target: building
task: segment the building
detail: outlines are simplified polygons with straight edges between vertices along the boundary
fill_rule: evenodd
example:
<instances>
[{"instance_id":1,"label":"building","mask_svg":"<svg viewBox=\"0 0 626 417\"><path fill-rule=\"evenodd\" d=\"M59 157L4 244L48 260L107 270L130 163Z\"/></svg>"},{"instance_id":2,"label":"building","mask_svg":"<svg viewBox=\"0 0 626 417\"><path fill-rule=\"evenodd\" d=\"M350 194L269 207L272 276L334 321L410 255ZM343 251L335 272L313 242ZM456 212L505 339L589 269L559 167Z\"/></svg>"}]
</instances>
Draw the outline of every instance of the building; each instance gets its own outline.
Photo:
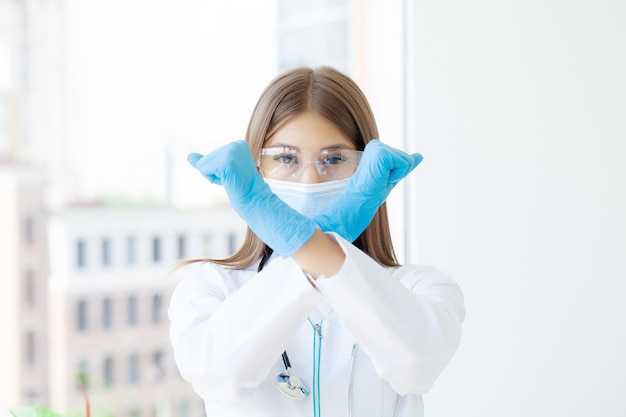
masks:
<instances>
[{"instance_id":1,"label":"building","mask_svg":"<svg viewBox=\"0 0 626 417\"><path fill-rule=\"evenodd\" d=\"M15 407L22 404L46 404L48 399L48 308L47 288L48 266L47 213L41 198L44 186L43 177L25 165L17 165L6 161L0 163L0 341L0 406Z\"/></svg>"},{"instance_id":2,"label":"building","mask_svg":"<svg viewBox=\"0 0 626 417\"><path fill-rule=\"evenodd\" d=\"M329 2L298 0L276 0L277 16L277 59L279 72L298 66L313 66L326 65L334 67L359 81L363 71L361 67L364 52L361 43L363 39L362 33L364 29L365 1L359 0L354 1L340 0Z\"/></svg>"},{"instance_id":3,"label":"building","mask_svg":"<svg viewBox=\"0 0 626 417\"><path fill-rule=\"evenodd\" d=\"M84 401L78 386L78 377L86 383L93 411L118 417L129 416L145 417L202 415L204 411L202 401L179 375L172 357L167 316L170 295L178 279L177 274L169 274L180 259L222 257L235 251L243 239L245 226L229 206L219 206L208 209L183 211L170 208L145 208L93 206L68 207L60 211L49 213L42 198L45 183L42 176L28 166L5 162L0 167L0 340L4 340L0 347L0 405L3 411L25 405L40 405L62 413L83 412Z\"/></svg>"},{"instance_id":4,"label":"building","mask_svg":"<svg viewBox=\"0 0 626 417\"><path fill-rule=\"evenodd\" d=\"M174 362L169 336L168 306L171 293L178 279L177 274L169 274L181 259L222 257L235 251L243 239L245 226L229 206L204 210L184 211L165 208L116 208L96 206L70 207L50 217L50 250L51 260L49 324L50 338L50 408L68 413L84 410L84 402L78 383L79 377L87 387L93 412L120 417L196 416L205 413L202 401L179 375Z\"/></svg>"}]
</instances>

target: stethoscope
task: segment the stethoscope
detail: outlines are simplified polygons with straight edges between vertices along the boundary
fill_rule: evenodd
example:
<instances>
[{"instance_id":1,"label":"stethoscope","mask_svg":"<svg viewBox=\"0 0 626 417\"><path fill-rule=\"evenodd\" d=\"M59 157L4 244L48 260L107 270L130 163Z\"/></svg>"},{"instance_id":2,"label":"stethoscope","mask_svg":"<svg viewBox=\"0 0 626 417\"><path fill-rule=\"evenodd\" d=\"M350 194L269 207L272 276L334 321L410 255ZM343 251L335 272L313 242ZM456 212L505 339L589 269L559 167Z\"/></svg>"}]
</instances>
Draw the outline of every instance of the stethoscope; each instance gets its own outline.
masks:
<instances>
[{"instance_id":1,"label":"stethoscope","mask_svg":"<svg viewBox=\"0 0 626 417\"><path fill-rule=\"evenodd\" d=\"M309 396L310 392L308 384L301 378L291 373L291 365L286 351L283 351L282 358L286 371L287 372L281 373L277 376L276 384L280 392L281 392L288 397L295 400L304 400ZM350 378L348 392L348 407L349 409L348 416L352 417L354 370L355 359L358 349L358 345L354 344L352 348L350 372Z\"/></svg>"},{"instance_id":2,"label":"stethoscope","mask_svg":"<svg viewBox=\"0 0 626 417\"><path fill-rule=\"evenodd\" d=\"M286 351L283 351L282 358L286 372L280 373L277 377L276 383L279 391L288 397L294 400L304 400L309 396L310 392L308 384L301 378L291 373L291 365ZM348 391L348 417L353 417L353 397L354 377L355 361L358 350L358 344L354 344L352 348L351 356L350 377ZM397 416L399 405L399 395L396 395L393 417Z\"/></svg>"},{"instance_id":3,"label":"stethoscope","mask_svg":"<svg viewBox=\"0 0 626 417\"><path fill-rule=\"evenodd\" d=\"M310 394L310 389L307 383L299 377L291 373L291 364L287 353L285 350L282 354L282 359L286 372L279 374L276 379L276 383L279 390L288 397L295 400L305 400ZM265 246L263 254L256 272L261 271L272 254L274 250L269 247Z\"/></svg>"},{"instance_id":4,"label":"stethoscope","mask_svg":"<svg viewBox=\"0 0 626 417\"><path fill-rule=\"evenodd\" d=\"M288 397L295 400L303 400L309 396L310 390L306 382L299 377L291 373L291 365L286 351L283 351L282 358L286 371L285 373L280 373L277 377L276 383L279 390Z\"/></svg>"},{"instance_id":5,"label":"stethoscope","mask_svg":"<svg viewBox=\"0 0 626 417\"><path fill-rule=\"evenodd\" d=\"M279 374L276 379L276 384L279 391L291 399L300 401L306 399L310 394L310 389L306 381L298 376L293 374L290 361L287 353L285 350L282 354L282 360L285 368L285 372ZM352 417L354 376L355 361L358 350L358 344L355 343L352 348L351 355L350 375L348 391L348 417ZM273 252L272 249L266 246L257 271L260 272ZM399 404L399 397L397 394L394 409L393 417L397 415Z\"/></svg>"}]
</instances>

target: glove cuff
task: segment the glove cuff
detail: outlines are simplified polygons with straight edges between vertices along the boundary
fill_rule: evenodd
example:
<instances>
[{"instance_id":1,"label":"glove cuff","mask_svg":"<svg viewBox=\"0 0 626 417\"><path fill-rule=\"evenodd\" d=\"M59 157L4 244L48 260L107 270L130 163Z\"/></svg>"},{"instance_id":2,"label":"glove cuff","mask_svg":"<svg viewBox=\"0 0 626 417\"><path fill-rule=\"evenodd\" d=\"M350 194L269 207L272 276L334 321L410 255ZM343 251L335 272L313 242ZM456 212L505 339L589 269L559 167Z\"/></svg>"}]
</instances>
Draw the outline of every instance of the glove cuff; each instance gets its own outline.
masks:
<instances>
[{"instance_id":1,"label":"glove cuff","mask_svg":"<svg viewBox=\"0 0 626 417\"><path fill-rule=\"evenodd\" d=\"M289 257L303 246L313 235L317 227L312 220L302 215L290 207L270 191L268 186L267 192L261 191L262 198L257 195L253 202L246 202L242 200L233 204L234 208L257 236L283 258Z\"/></svg>"}]
</instances>

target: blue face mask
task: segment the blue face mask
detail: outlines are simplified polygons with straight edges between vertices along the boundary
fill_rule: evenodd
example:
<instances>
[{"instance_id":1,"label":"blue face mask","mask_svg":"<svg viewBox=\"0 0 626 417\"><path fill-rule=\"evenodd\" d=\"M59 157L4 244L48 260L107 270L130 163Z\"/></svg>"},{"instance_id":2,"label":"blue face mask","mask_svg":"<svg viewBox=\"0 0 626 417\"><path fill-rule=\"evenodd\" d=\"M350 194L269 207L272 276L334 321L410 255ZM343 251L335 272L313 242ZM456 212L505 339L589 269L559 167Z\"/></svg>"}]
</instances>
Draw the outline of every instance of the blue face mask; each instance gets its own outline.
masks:
<instances>
[{"instance_id":1,"label":"blue face mask","mask_svg":"<svg viewBox=\"0 0 626 417\"><path fill-rule=\"evenodd\" d=\"M264 178L264 180L269 186L272 192L292 208L301 214L311 219L320 212L324 208L335 202L344 189L349 179L345 179L312 184L308 184L286 181L281 181Z\"/></svg>"}]
</instances>

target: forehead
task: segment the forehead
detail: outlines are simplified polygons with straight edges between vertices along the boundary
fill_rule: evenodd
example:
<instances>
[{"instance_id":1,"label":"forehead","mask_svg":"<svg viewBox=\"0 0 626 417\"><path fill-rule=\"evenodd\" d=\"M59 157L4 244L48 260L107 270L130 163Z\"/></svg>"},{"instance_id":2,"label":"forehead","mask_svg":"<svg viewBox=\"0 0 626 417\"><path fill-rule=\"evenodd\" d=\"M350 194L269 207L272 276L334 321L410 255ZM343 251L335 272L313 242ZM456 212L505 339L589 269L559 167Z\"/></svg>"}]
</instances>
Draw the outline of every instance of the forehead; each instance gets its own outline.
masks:
<instances>
[{"instance_id":1,"label":"forehead","mask_svg":"<svg viewBox=\"0 0 626 417\"><path fill-rule=\"evenodd\" d=\"M314 151L334 147L338 147L354 149L354 145L334 124L327 119L317 114L309 112L305 112L294 117L287 122L279 129L271 137L264 145L264 147L281 146L287 146L306 151Z\"/></svg>"}]
</instances>

